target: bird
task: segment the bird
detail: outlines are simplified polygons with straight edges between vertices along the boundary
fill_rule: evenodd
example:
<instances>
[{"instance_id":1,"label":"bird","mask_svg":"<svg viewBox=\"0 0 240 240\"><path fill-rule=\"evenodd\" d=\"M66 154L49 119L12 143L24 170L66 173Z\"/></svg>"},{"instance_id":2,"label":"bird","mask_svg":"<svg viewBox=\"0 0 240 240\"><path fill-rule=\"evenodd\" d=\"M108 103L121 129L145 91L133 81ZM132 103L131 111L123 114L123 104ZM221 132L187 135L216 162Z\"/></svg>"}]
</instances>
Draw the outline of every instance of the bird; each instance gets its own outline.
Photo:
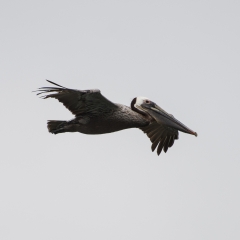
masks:
<instances>
[{"instance_id":1,"label":"bird","mask_svg":"<svg viewBox=\"0 0 240 240\"><path fill-rule=\"evenodd\" d=\"M54 98L63 104L75 117L74 119L68 121L54 120L48 120L47 125L48 131L53 134L56 134L68 132L79 132L85 134L104 134L132 128L137 128L143 131L148 137L152 143L151 148L153 152L156 148L158 156L163 151L166 153L173 145L175 141L179 138L179 131L189 134L197 136L197 133L187 127L179 121L171 114L168 113L148 98L139 96L134 98L131 102L130 107L112 102L102 95L99 89L82 90L70 89L62 86L49 80L45 80L55 86L49 87L41 87L36 90L37 94L43 99Z\"/></svg>"}]
</instances>

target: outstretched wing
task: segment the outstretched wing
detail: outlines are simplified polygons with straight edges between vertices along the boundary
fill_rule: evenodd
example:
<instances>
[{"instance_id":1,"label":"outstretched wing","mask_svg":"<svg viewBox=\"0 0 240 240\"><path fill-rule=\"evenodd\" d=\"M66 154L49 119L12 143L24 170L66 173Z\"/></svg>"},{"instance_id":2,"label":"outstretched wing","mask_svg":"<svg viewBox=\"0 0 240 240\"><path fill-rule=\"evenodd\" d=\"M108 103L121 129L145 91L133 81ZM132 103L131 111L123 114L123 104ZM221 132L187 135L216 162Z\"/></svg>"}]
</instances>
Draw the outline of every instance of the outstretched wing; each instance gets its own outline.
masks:
<instances>
[{"instance_id":1,"label":"outstretched wing","mask_svg":"<svg viewBox=\"0 0 240 240\"><path fill-rule=\"evenodd\" d=\"M157 153L159 156L163 148L165 153L166 153L169 147L170 149L174 143L174 141L178 139L178 131L172 128L165 126L154 121L152 123L145 127L140 128L143 132L147 134L147 135L150 139L152 143L152 151L154 151L158 145L157 152Z\"/></svg>"},{"instance_id":2,"label":"outstretched wing","mask_svg":"<svg viewBox=\"0 0 240 240\"><path fill-rule=\"evenodd\" d=\"M41 97L45 99L48 98L55 98L60 102L69 110L76 116L86 113L97 115L107 112L111 111L117 108L117 105L116 105L104 97L98 89L85 90L81 90L69 89L59 85L51 81L47 80L48 82L57 86L58 87L43 87L38 89L39 94L46 94Z\"/></svg>"}]
</instances>

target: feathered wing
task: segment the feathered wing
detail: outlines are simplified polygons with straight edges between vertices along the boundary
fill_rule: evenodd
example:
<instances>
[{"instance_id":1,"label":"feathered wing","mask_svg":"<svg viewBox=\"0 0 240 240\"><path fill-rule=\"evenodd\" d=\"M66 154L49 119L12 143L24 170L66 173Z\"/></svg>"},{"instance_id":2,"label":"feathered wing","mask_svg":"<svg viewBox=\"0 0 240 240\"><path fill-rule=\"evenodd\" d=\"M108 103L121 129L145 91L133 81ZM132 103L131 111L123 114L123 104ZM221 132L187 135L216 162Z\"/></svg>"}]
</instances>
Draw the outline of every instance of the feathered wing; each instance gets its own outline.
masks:
<instances>
[{"instance_id":1,"label":"feathered wing","mask_svg":"<svg viewBox=\"0 0 240 240\"><path fill-rule=\"evenodd\" d=\"M48 82L57 86L58 87L43 87L38 89L38 95L40 94L44 94L46 95L42 96L44 99L49 98L54 98L58 100L59 102L63 103L63 105L75 115L77 116L86 113L96 114L111 111L117 107L116 105L104 97L98 89L85 90L81 90L69 89L59 85L51 81L47 80Z\"/></svg>"},{"instance_id":2,"label":"feathered wing","mask_svg":"<svg viewBox=\"0 0 240 240\"><path fill-rule=\"evenodd\" d=\"M156 122L152 122L152 123L145 127L140 128L143 132L147 134L147 135L150 139L152 143L152 150L153 152L156 148L157 146L157 153L159 156L162 150L163 149L165 153L167 152L168 148L173 147L171 146L175 143L173 142L178 139L178 131L174 129L163 125Z\"/></svg>"}]
</instances>

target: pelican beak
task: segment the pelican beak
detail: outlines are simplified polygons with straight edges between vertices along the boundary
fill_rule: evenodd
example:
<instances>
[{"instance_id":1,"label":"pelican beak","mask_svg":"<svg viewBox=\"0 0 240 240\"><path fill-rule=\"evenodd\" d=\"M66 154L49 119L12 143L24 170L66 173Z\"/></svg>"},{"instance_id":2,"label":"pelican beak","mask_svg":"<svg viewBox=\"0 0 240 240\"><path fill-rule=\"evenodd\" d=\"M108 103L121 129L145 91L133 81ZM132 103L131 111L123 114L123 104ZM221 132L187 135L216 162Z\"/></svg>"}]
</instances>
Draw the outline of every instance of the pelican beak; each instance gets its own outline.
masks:
<instances>
[{"instance_id":1,"label":"pelican beak","mask_svg":"<svg viewBox=\"0 0 240 240\"><path fill-rule=\"evenodd\" d=\"M151 116L159 123L170 127L183 132L194 135L197 137L197 133L193 131L176 119L175 119L173 115L169 114L156 104L155 103L149 104L143 103L142 105L141 103L141 108L145 111Z\"/></svg>"}]
</instances>

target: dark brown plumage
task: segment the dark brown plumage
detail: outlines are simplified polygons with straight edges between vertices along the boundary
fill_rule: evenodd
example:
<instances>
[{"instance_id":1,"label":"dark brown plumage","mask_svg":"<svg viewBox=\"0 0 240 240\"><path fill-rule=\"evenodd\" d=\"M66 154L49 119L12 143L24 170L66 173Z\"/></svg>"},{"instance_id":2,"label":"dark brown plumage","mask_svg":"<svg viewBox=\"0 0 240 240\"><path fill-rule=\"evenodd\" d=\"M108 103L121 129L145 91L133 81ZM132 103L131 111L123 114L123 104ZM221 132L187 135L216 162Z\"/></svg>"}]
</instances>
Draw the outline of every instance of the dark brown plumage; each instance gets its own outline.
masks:
<instances>
[{"instance_id":1,"label":"dark brown plumage","mask_svg":"<svg viewBox=\"0 0 240 240\"><path fill-rule=\"evenodd\" d=\"M48 121L48 131L54 134L69 132L80 132L86 134L101 134L114 132L130 128L139 128L149 137L152 143L152 152L157 148L157 154L159 155L162 151L166 152L173 145L175 140L178 139L178 130L195 135L197 134L182 124L171 115L167 113L153 102L146 98L140 97L134 98L131 103L131 108L121 104L117 104L113 103L103 96L99 89L85 90L81 90L69 89L47 80L50 83L55 85L55 87L43 87L38 89L38 95L41 94L44 99L51 98L55 98L60 102L75 115L75 119L68 121L52 120Z\"/></svg>"}]
</instances>

